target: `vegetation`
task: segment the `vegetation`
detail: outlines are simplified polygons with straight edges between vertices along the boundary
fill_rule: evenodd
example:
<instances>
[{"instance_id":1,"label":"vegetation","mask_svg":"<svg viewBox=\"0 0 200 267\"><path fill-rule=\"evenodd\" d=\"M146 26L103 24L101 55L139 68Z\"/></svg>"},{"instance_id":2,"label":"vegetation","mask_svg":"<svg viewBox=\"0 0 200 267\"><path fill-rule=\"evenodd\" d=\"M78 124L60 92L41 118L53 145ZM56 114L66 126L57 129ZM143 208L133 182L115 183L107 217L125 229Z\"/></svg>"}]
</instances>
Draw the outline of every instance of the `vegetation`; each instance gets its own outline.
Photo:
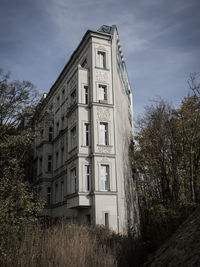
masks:
<instances>
[{"instance_id":1,"label":"vegetation","mask_svg":"<svg viewBox=\"0 0 200 267\"><path fill-rule=\"evenodd\" d=\"M110 236L109 232L100 228L95 230L91 228L83 227L72 225L61 224L47 229L36 228L26 229L20 240L14 237L13 241L9 243L9 246L1 252L0 263L1 266L51 266L86 266L90 267L97 266L116 266L116 255L117 251L116 247L110 247L106 245L106 241Z\"/></svg>"},{"instance_id":2,"label":"vegetation","mask_svg":"<svg viewBox=\"0 0 200 267\"><path fill-rule=\"evenodd\" d=\"M25 81L22 82L16 81L9 82L9 75L0 71L0 234L7 235L9 231L21 230L25 225L35 220L38 213L41 209L41 205L35 201L35 195L33 189L27 181L29 178L26 171L28 155L31 148L34 135L30 126L30 119L33 114L36 92L33 85L29 82Z\"/></svg>"},{"instance_id":3,"label":"vegetation","mask_svg":"<svg viewBox=\"0 0 200 267\"><path fill-rule=\"evenodd\" d=\"M138 131L135 140L135 149L134 153L136 170L138 179L138 186L143 238L148 241L155 247L172 233L173 231L200 201L200 103L199 86L197 83L197 74L191 76L189 81L191 92L188 96L183 99L180 107L175 109L162 100L156 101L154 105L147 107L145 113L138 121Z\"/></svg>"},{"instance_id":4,"label":"vegetation","mask_svg":"<svg viewBox=\"0 0 200 267\"><path fill-rule=\"evenodd\" d=\"M30 82L9 81L9 75L5 75L0 70L0 266L124 266L141 266L145 261L149 253L153 251L166 239L200 202L200 87L197 74L191 75L189 80L190 94L182 100L180 107L174 108L161 99L157 101L151 106L147 107L145 113L137 122L137 131L134 143L130 147L134 176L137 180L141 221L141 238L136 240L134 236L123 237L110 232L107 228L78 226L62 223L49 227L45 227L39 224L38 217L43 205L37 202L33 186L28 181L31 177L27 169L29 156L34 136L31 127L31 119L35 110L35 106L38 101L34 87Z\"/></svg>"}]
</instances>

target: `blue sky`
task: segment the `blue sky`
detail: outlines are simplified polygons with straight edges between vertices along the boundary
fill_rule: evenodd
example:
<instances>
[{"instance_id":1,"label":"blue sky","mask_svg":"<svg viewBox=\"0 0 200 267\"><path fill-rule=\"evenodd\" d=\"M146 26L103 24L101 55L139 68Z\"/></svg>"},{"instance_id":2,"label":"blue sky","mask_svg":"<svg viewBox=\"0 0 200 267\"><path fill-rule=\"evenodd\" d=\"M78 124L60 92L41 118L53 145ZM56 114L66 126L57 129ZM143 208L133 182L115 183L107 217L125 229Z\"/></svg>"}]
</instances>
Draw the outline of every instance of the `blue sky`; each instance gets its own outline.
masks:
<instances>
[{"instance_id":1,"label":"blue sky","mask_svg":"<svg viewBox=\"0 0 200 267\"><path fill-rule=\"evenodd\" d=\"M113 0L0 0L0 66L5 72L10 71L13 79L30 80L42 92L48 91L54 82L80 41L87 29L97 30L103 24L111 25L116 24L117 26L133 93L133 100L135 117L144 110L145 105L151 104L151 100L159 96L167 100L175 106L179 105L181 100L188 92L187 80L191 72L200 72L200 0L125 0L121 1Z\"/></svg>"}]
</instances>

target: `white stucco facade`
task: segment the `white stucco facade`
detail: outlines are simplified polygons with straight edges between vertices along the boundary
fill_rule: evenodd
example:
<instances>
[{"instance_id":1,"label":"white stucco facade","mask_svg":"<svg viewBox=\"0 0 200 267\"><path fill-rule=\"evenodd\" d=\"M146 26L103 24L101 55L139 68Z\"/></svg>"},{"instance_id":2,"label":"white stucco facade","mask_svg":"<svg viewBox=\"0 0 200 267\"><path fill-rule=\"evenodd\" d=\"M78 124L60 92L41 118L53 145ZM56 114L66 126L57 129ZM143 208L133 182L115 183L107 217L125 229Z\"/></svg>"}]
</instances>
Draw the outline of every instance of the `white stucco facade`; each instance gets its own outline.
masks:
<instances>
[{"instance_id":1,"label":"white stucco facade","mask_svg":"<svg viewBox=\"0 0 200 267\"><path fill-rule=\"evenodd\" d=\"M126 234L128 230L133 229L138 233L139 223L137 197L135 185L132 175L129 157L129 145L133 135L132 96L118 34L116 26L103 26L97 31L87 31L80 43L49 92L42 101L35 127L36 131L35 150L36 181L40 189L39 195L45 200L46 204L43 214L54 217L63 217L67 220L79 223L97 224L104 225L117 232Z\"/></svg>"}]
</instances>

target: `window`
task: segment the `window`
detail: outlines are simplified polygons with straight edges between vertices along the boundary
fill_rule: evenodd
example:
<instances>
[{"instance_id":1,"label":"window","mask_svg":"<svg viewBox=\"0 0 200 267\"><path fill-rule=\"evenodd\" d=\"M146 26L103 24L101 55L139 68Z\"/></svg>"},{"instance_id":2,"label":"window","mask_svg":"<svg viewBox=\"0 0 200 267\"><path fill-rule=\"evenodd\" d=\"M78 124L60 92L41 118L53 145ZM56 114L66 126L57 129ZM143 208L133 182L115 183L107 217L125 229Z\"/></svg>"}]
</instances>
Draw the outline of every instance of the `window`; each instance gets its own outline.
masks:
<instances>
[{"instance_id":1,"label":"window","mask_svg":"<svg viewBox=\"0 0 200 267\"><path fill-rule=\"evenodd\" d=\"M62 180L61 185L61 201L65 200L64 199L64 182Z\"/></svg>"},{"instance_id":2,"label":"window","mask_svg":"<svg viewBox=\"0 0 200 267\"><path fill-rule=\"evenodd\" d=\"M88 104L89 100L89 97L88 86L84 86L83 91L83 98L84 96L83 102L84 104Z\"/></svg>"},{"instance_id":3,"label":"window","mask_svg":"<svg viewBox=\"0 0 200 267\"><path fill-rule=\"evenodd\" d=\"M99 141L100 145L108 145L108 123L102 123L101 121L100 126L100 132Z\"/></svg>"},{"instance_id":4,"label":"window","mask_svg":"<svg viewBox=\"0 0 200 267\"><path fill-rule=\"evenodd\" d=\"M44 130L42 128L40 131L40 138L43 139L44 137Z\"/></svg>"},{"instance_id":5,"label":"window","mask_svg":"<svg viewBox=\"0 0 200 267\"><path fill-rule=\"evenodd\" d=\"M59 120L56 124L56 129L58 135L59 129Z\"/></svg>"},{"instance_id":6,"label":"window","mask_svg":"<svg viewBox=\"0 0 200 267\"><path fill-rule=\"evenodd\" d=\"M40 157L39 162L39 173L42 173L42 161L43 161L42 157Z\"/></svg>"},{"instance_id":7,"label":"window","mask_svg":"<svg viewBox=\"0 0 200 267\"><path fill-rule=\"evenodd\" d=\"M85 165L85 180L86 190L89 191L90 191L91 186L90 183L90 165Z\"/></svg>"},{"instance_id":8,"label":"window","mask_svg":"<svg viewBox=\"0 0 200 267\"><path fill-rule=\"evenodd\" d=\"M101 165L100 168L100 191L109 191L110 187L109 184L109 165Z\"/></svg>"},{"instance_id":9,"label":"window","mask_svg":"<svg viewBox=\"0 0 200 267\"><path fill-rule=\"evenodd\" d=\"M58 162L59 156L59 152L56 152L55 165L56 170L58 167Z\"/></svg>"},{"instance_id":10,"label":"window","mask_svg":"<svg viewBox=\"0 0 200 267\"><path fill-rule=\"evenodd\" d=\"M86 216L86 223L87 225L91 225L91 216L92 215L88 214Z\"/></svg>"},{"instance_id":11,"label":"window","mask_svg":"<svg viewBox=\"0 0 200 267\"><path fill-rule=\"evenodd\" d=\"M105 64L105 52L99 51L97 53L97 67L101 68L105 68L106 67Z\"/></svg>"},{"instance_id":12,"label":"window","mask_svg":"<svg viewBox=\"0 0 200 267\"><path fill-rule=\"evenodd\" d=\"M71 193L75 193L76 191L76 168L73 168L71 171Z\"/></svg>"},{"instance_id":13,"label":"window","mask_svg":"<svg viewBox=\"0 0 200 267\"><path fill-rule=\"evenodd\" d=\"M105 222L104 220L105 226L105 227L109 227L109 215L110 214L106 213L104 215L105 219L104 217Z\"/></svg>"},{"instance_id":14,"label":"window","mask_svg":"<svg viewBox=\"0 0 200 267\"><path fill-rule=\"evenodd\" d=\"M76 142L77 144L76 139L76 125L71 131L71 149L75 148L77 146Z\"/></svg>"},{"instance_id":15,"label":"window","mask_svg":"<svg viewBox=\"0 0 200 267\"><path fill-rule=\"evenodd\" d=\"M62 101L66 100L65 99L65 88L63 88L62 91Z\"/></svg>"},{"instance_id":16,"label":"window","mask_svg":"<svg viewBox=\"0 0 200 267\"><path fill-rule=\"evenodd\" d=\"M98 88L99 90L99 100L104 101L108 100L107 99L107 86L99 84Z\"/></svg>"},{"instance_id":17,"label":"window","mask_svg":"<svg viewBox=\"0 0 200 267\"><path fill-rule=\"evenodd\" d=\"M64 128L65 124L64 126L65 121L65 117L63 116L62 115L61 124L62 129L64 129Z\"/></svg>"},{"instance_id":18,"label":"window","mask_svg":"<svg viewBox=\"0 0 200 267\"><path fill-rule=\"evenodd\" d=\"M51 187L47 187L47 205L51 205Z\"/></svg>"},{"instance_id":19,"label":"window","mask_svg":"<svg viewBox=\"0 0 200 267\"><path fill-rule=\"evenodd\" d=\"M55 203L59 202L58 201L58 184L56 184L55 187Z\"/></svg>"},{"instance_id":20,"label":"window","mask_svg":"<svg viewBox=\"0 0 200 267\"><path fill-rule=\"evenodd\" d=\"M63 165L64 161L64 147L62 147L61 150L61 165Z\"/></svg>"},{"instance_id":21,"label":"window","mask_svg":"<svg viewBox=\"0 0 200 267\"><path fill-rule=\"evenodd\" d=\"M53 127L49 127L49 141L51 142L53 139Z\"/></svg>"},{"instance_id":22,"label":"window","mask_svg":"<svg viewBox=\"0 0 200 267\"><path fill-rule=\"evenodd\" d=\"M52 103L49 108L49 111L52 112L53 110L53 103Z\"/></svg>"},{"instance_id":23,"label":"window","mask_svg":"<svg viewBox=\"0 0 200 267\"><path fill-rule=\"evenodd\" d=\"M71 105L72 105L76 104L77 100L76 95L76 88L71 94Z\"/></svg>"},{"instance_id":24,"label":"window","mask_svg":"<svg viewBox=\"0 0 200 267\"><path fill-rule=\"evenodd\" d=\"M52 155L48 155L48 169L47 167L48 172L51 172L52 170Z\"/></svg>"},{"instance_id":25,"label":"window","mask_svg":"<svg viewBox=\"0 0 200 267\"><path fill-rule=\"evenodd\" d=\"M82 63L81 62L81 67L84 68L88 67L87 66L87 61L86 57Z\"/></svg>"},{"instance_id":26,"label":"window","mask_svg":"<svg viewBox=\"0 0 200 267\"><path fill-rule=\"evenodd\" d=\"M89 146L89 124L88 123L84 123L84 132L83 137L84 135L84 141L83 145L88 146Z\"/></svg>"},{"instance_id":27,"label":"window","mask_svg":"<svg viewBox=\"0 0 200 267\"><path fill-rule=\"evenodd\" d=\"M56 100L57 108L59 107L60 103L60 96L58 95Z\"/></svg>"}]
</instances>

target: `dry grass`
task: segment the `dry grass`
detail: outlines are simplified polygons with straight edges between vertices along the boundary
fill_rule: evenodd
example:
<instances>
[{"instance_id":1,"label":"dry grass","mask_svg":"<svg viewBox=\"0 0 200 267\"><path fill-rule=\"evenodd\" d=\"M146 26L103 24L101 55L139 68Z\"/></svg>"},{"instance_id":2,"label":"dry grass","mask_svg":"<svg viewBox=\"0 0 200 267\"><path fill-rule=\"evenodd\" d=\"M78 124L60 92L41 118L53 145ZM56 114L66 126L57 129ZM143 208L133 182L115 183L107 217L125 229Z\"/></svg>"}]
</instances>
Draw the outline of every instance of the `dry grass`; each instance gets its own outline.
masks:
<instances>
[{"instance_id":1,"label":"dry grass","mask_svg":"<svg viewBox=\"0 0 200 267\"><path fill-rule=\"evenodd\" d=\"M24 233L17 237L17 235L11 235L6 241L1 243L0 256L0 266L18 266L22 267L26 266L35 267L45 266L52 267L61 266L73 267L78 266L83 267L87 266L88 267L102 267L117 266L117 244L110 245L108 241L112 234L104 229L96 229L83 226L70 225L62 224L43 230L39 227L31 228L27 228Z\"/></svg>"}]
</instances>

